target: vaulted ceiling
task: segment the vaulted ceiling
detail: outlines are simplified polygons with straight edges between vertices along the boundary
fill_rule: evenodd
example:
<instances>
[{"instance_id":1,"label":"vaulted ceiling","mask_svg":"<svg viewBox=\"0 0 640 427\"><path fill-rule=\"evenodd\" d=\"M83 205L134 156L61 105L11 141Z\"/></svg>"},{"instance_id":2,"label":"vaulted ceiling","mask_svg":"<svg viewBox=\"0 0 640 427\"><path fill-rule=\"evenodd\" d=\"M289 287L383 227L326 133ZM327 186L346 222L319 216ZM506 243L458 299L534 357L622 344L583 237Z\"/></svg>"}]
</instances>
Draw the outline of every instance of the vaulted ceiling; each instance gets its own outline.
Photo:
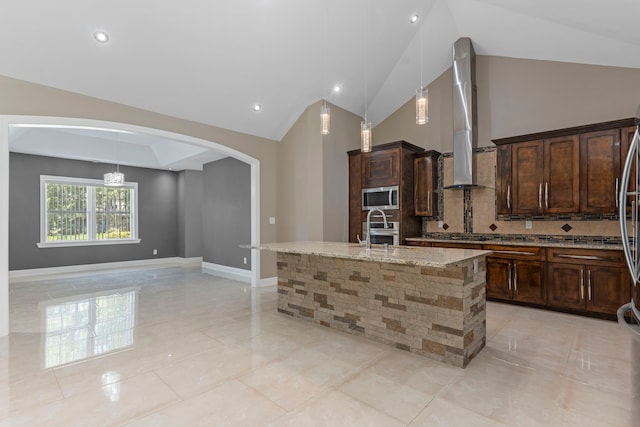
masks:
<instances>
[{"instance_id":1,"label":"vaulted ceiling","mask_svg":"<svg viewBox=\"0 0 640 427\"><path fill-rule=\"evenodd\" d=\"M426 85L451 66L451 46L458 37L470 37L478 54L640 68L640 34L634 22L640 14L640 0L197 0L111 0L8 0L2 4L3 21L0 30L0 74L248 134L280 140L306 107L322 98L362 117L366 112L374 127L410 99L422 80ZM92 37L97 29L109 33L109 42L101 45ZM411 15L420 14L417 24L410 23ZM256 102L263 107L258 113L251 109ZM338 94L331 90L336 84L343 89Z\"/></svg>"}]
</instances>

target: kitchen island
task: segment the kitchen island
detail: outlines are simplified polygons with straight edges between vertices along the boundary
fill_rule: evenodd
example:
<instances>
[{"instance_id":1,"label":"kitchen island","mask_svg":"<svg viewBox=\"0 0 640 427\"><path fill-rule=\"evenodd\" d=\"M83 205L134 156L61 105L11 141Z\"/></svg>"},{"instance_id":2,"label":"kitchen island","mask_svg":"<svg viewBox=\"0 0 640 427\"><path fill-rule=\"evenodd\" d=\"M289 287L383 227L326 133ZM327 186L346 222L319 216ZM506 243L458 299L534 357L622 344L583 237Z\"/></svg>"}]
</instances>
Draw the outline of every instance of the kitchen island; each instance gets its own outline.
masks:
<instances>
[{"instance_id":1,"label":"kitchen island","mask_svg":"<svg viewBox=\"0 0 640 427\"><path fill-rule=\"evenodd\" d=\"M278 311L291 316L312 321L324 326L367 337L418 354L459 367L464 367L484 347L486 340L485 287L485 257L490 251L396 246L367 249L357 244L332 242L292 242L261 245L259 249L277 252L278 288Z\"/></svg>"}]
</instances>

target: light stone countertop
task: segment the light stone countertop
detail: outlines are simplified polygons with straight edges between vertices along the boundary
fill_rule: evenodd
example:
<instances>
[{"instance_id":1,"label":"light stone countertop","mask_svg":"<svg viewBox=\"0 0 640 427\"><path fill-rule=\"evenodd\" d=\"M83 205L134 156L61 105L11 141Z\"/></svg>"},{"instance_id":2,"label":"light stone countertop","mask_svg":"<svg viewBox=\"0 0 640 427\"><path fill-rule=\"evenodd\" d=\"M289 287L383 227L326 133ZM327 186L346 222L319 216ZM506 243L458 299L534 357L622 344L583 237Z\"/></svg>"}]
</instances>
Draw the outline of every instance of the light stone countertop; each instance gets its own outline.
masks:
<instances>
[{"instance_id":1,"label":"light stone countertop","mask_svg":"<svg viewBox=\"0 0 640 427\"><path fill-rule=\"evenodd\" d=\"M492 251L442 248L404 246L389 246L386 250L380 245L373 245L369 251L364 247L354 243L313 241L304 241L302 242L291 242L262 244L258 247L252 247L256 249L278 252L323 256L337 258L379 262L444 268L466 260L484 257Z\"/></svg>"},{"instance_id":2,"label":"light stone countertop","mask_svg":"<svg viewBox=\"0 0 640 427\"><path fill-rule=\"evenodd\" d=\"M421 242L427 242L432 243L436 242L441 243L463 243L489 245L516 246L547 247L556 247L565 248L586 249L609 250L623 250L622 244L613 244L569 242L535 241L509 240L501 240L497 239L493 240L454 239L444 239L416 237L414 238L407 238L406 241Z\"/></svg>"}]
</instances>

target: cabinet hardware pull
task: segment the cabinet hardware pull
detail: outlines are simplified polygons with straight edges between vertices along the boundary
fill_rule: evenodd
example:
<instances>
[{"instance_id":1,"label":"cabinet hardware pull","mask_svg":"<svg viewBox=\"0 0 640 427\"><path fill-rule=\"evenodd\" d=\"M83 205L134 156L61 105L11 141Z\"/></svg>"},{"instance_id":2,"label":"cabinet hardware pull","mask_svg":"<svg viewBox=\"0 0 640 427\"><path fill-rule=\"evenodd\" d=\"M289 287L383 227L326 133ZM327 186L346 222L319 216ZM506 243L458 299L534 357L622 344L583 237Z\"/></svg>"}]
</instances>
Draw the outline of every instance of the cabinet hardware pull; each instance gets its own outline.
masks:
<instances>
[{"instance_id":1,"label":"cabinet hardware pull","mask_svg":"<svg viewBox=\"0 0 640 427\"><path fill-rule=\"evenodd\" d=\"M547 210L549 207L549 202L548 204L549 199L548 182L545 182L545 206Z\"/></svg>"},{"instance_id":2,"label":"cabinet hardware pull","mask_svg":"<svg viewBox=\"0 0 640 427\"><path fill-rule=\"evenodd\" d=\"M519 255L523 255L530 256L537 255L536 253L528 252L515 251L503 250L495 250L492 252L499 254Z\"/></svg>"},{"instance_id":3,"label":"cabinet hardware pull","mask_svg":"<svg viewBox=\"0 0 640 427\"><path fill-rule=\"evenodd\" d=\"M596 256L580 255L558 254L560 255L555 255L559 258L579 259L580 260L592 260L609 261L613 261L613 259L609 258Z\"/></svg>"},{"instance_id":4,"label":"cabinet hardware pull","mask_svg":"<svg viewBox=\"0 0 640 427\"><path fill-rule=\"evenodd\" d=\"M620 207L619 206L619 178L616 178L615 183L615 198L616 208Z\"/></svg>"},{"instance_id":5,"label":"cabinet hardware pull","mask_svg":"<svg viewBox=\"0 0 640 427\"><path fill-rule=\"evenodd\" d=\"M590 302L592 299L591 279L591 270L588 270L588 298Z\"/></svg>"},{"instance_id":6,"label":"cabinet hardware pull","mask_svg":"<svg viewBox=\"0 0 640 427\"><path fill-rule=\"evenodd\" d=\"M582 269L580 270L581 282L581 299L584 300L584 270Z\"/></svg>"},{"instance_id":7,"label":"cabinet hardware pull","mask_svg":"<svg viewBox=\"0 0 640 427\"><path fill-rule=\"evenodd\" d=\"M509 264L508 269L508 283L509 291L513 290L512 289L512 268L511 264Z\"/></svg>"},{"instance_id":8,"label":"cabinet hardware pull","mask_svg":"<svg viewBox=\"0 0 640 427\"><path fill-rule=\"evenodd\" d=\"M511 209L511 185L509 184L507 188L507 201L506 199L507 204L507 208L510 209Z\"/></svg>"},{"instance_id":9,"label":"cabinet hardware pull","mask_svg":"<svg viewBox=\"0 0 640 427\"><path fill-rule=\"evenodd\" d=\"M430 211L431 211L430 202L430 191L428 191L427 194L427 210Z\"/></svg>"},{"instance_id":10,"label":"cabinet hardware pull","mask_svg":"<svg viewBox=\"0 0 640 427\"><path fill-rule=\"evenodd\" d=\"M518 272L517 274L517 264L514 264L514 291L517 292Z\"/></svg>"},{"instance_id":11,"label":"cabinet hardware pull","mask_svg":"<svg viewBox=\"0 0 640 427\"><path fill-rule=\"evenodd\" d=\"M542 183L540 183L539 186L539 192L538 197L539 205L539 209L542 210Z\"/></svg>"}]
</instances>

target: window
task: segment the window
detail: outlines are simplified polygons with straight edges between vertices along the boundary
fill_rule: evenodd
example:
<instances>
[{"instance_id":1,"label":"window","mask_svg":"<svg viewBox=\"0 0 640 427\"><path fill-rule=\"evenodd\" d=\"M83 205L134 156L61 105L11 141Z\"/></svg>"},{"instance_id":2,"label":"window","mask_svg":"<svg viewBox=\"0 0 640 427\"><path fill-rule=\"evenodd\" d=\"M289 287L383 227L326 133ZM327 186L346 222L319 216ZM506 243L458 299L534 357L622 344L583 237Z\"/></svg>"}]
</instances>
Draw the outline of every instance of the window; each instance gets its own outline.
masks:
<instances>
[{"instance_id":1,"label":"window","mask_svg":"<svg viewBox=\"0 0 640 427\"><path fill-rule=\"evenodd\" d=\"M137 224L137 183L128 182L122 187L105 187L102 180L85 179L42 175L41 180L41 226L39 247L52 247L131 243L138 243Z\"/></svg>"}]
</instances>

